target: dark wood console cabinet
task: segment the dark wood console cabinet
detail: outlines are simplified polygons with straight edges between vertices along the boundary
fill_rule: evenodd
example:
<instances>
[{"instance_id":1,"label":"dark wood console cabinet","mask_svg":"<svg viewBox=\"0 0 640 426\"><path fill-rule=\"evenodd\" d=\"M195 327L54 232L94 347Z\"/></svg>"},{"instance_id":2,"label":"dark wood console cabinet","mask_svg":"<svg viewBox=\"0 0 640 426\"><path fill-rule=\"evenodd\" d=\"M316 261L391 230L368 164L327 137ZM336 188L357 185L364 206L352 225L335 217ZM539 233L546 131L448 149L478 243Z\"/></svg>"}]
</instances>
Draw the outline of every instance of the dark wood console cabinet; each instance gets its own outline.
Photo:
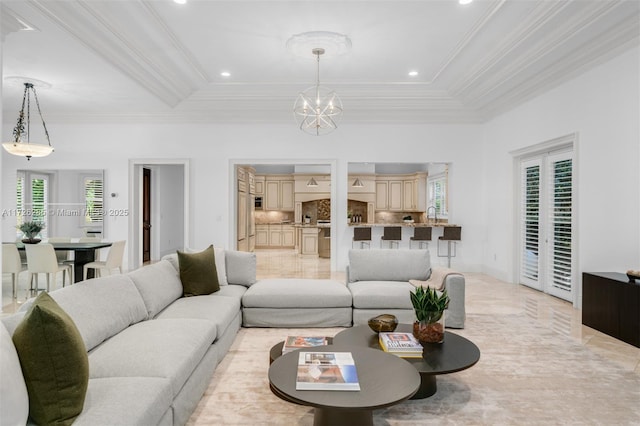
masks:
<instances>
[{"instance_id":1,"label":"dark wood console cabinet","mask_svg":"<svg viewBox=\"0 0 640 426\"><path fill-rule=\"evenodd\" d=\"M596 272L592 273L583 273L582 324L595 329L640 348L640 284L629 280L626 274L610 272Z\"/></svg>"}]
</instances>

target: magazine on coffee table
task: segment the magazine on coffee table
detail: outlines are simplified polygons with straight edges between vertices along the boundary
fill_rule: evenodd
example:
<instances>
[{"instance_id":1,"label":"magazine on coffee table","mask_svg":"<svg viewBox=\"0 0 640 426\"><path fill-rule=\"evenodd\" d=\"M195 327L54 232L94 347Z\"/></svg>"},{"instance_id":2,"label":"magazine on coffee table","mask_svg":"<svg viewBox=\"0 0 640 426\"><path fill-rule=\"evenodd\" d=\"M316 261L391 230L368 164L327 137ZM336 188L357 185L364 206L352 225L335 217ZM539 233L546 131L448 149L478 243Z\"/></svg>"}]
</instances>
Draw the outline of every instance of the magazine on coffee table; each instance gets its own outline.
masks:
<instances>
[{"instance_id":1,"label":"magazine on coffee table","mask_svg":"<svg viewBox=\"0 0 640 426\"><path fill-rule=\"evenodd\" d=\"M283 347L282 354L285 354L294 350L304 348L320 346L327 345L329 344L327 336L287 336L284 342Z\"/></svg>"},{"instance_id":2,"label":"magazine on coffee table","mask_svg":"<svg viewBox=\"0 0 640 426\"><path fill-rule=\"evenodd\" d=\"M349 391L359 391L360 389L355 363L351 352L300 352L299 354L297 375L296 380L296 390L326 390Z\"/></svg>"},{"instance_id":3,"label":"magazine on coffee table","mask_svg":"<svg viewBox=\"0 0 640 426\"><path fill-rule=\"evenodd\" d=\"M403 357L413 357L418 358L422 357L423 347L412 333L392 332L379 332L379 342L380 346L384 351Z\"/></svg>"}]
</instances>

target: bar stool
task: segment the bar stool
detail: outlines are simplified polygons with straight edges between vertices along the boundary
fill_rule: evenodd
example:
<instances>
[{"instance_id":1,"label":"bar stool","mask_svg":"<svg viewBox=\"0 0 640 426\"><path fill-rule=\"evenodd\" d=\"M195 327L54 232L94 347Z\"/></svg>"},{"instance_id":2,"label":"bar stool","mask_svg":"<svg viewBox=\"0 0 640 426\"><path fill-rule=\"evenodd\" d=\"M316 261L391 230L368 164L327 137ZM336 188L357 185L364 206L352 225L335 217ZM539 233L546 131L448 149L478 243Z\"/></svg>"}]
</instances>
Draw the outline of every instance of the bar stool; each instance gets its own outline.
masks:
<instances>
[{"instance_id":1,"label":"bar stool","mask_svg":"<svg viewBox=\"0 0 640 426\"><path fill-rule=\"evenodd\" d=\"M428 245L432 238L432 227L414 227L414 235L410 239L410 248L412 248L412 242L417 240L418 244L418 248L422 250L422 246L424 243L427 249Z\"/></svg>"},{"instance_id":2,"label":"bar stool","mask_svg":"<svg viewBox=\"0 0 640 426\"><path fill-rule=\"evenodd\" d=\"M383 241L389 241L390 248L394 248L394 243L399 249L399 244L402 238L401 236L402 228L398 226L393 227L383 227L383 235L381 238L380 245L382 249Z\"/></svg>"},{"instance_id":3,"label":"bar stool","mask_svg":"<svg viewBox=\"0 0 640 426\"><path fill-rule=\"evenodd\" d=\"M364 248L365 243L370 249L371 237L371 227L353 227L354 233L352 244L353 249L353 242L360 242L360 249Z\"/></svg>"},{"instance_id":4,"label":"bar stool","mask_svg":"<svg viewBox=\"0 0 640 426\"><path fill-rule=\"evenodd\" d=\"M451 265L451 258L456 256L455 246L455 242L461 240L461 226L452 226L448 227L444 227L443 235L439 237L438 244L438 257L448 257L448 267L452 266ZM441 254L440 252L440 241L447 241L447 254ZM453 242L453 253L451 247Z\"/></svg>"}]
</instances>

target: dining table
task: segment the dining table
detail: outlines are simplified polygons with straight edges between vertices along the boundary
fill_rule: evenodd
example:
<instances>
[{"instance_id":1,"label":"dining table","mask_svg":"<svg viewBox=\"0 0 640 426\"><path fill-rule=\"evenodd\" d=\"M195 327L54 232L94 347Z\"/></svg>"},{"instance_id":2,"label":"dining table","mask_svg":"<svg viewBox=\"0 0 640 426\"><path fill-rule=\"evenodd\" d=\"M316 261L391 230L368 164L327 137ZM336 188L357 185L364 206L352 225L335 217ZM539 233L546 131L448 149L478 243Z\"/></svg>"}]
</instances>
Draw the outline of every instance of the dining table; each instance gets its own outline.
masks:
<instances>
[{"instance_id":1,"label":"dining table","mask_svg":"<svg viewBox=\"0 0 640 426\"><path fill-rule=\"evenodd\" d=\"M50 243L53 247L55 251L72 251L74 254L73 258L74 278L74 282L78 282L83 280L83 269L85 264L92 262L96 260L96 251L100 249L110 247L113 242L100 241L96 242L54 242ZM25 250L25 244L21 242L14 242L20 252ZM93 278L94 274L94 270L89 268L87 278Z\"/></svg>"}]
</instances>

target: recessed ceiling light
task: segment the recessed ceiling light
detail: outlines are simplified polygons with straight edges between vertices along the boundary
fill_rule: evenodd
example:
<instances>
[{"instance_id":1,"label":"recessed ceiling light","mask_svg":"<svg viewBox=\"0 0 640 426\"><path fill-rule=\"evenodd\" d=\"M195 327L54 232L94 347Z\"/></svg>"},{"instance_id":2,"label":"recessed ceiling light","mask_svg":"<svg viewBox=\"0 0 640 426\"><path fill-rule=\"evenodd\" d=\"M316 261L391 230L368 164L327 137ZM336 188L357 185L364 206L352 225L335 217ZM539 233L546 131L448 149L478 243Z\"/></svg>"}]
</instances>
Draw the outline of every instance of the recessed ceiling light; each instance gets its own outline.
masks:
<instances>
[{"instance_id":1,"label":"recessed ceiling light","mask_svg":"<svg viewBox=\"0 0 640 426\"><path fill-rule=\"evenodd\" d=\"M458 0L459 4L464 5L470 4L473 0Z\"/></svg>"},{"instance_id":2,"label":"recessed ceiling light","mask_svg":"<svg viewBox=\"0 0 640 426\"><path fill-rule=\"evenodd\" d=\"M418 71L412 70L414 71L410 71L408 74L409 76L414 77L418 75L419 74Z\"/></svg>"},{"instance_id":3,"label":"recessed ceiling light","mask_svg":"<svg viewBox=\"0 0 640 426\"><path fill-rule=\"evenodd\" d=\"M186 4L187 2L187 0L172 0L176 3L179 4Z\"/></svg>"},{"instance_id":4,"label":"recessed ceiling light","mask_svg":"<svg viewBox=\"0 0 640 426\"><path fill-rule=\"evenodd\" d=\"M223 77L230 77L231 75L231 73L227 71L224 71L219 74Z\"/></svg>"}]
</instances>

